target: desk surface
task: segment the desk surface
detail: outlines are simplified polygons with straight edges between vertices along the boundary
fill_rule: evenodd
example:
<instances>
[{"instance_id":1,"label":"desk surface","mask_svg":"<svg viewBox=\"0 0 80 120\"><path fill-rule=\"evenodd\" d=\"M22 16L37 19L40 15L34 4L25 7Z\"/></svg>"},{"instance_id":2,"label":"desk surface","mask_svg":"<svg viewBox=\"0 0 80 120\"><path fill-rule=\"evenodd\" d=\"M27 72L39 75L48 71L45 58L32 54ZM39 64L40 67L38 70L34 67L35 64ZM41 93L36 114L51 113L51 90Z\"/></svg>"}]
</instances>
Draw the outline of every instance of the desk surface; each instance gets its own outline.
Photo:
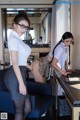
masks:
<instances>
[{"instance_id":1,"label":"desk surface","mask_svg":"<svg viewBox=\"0 0 80 120\"><path fill-rule=\"evenodd\" d=\"M73 87L71 87L71 85L78 84L80 84L80 81L75 81L71 83L72 82L68 82L69 80L69 78L64 76L61 76L61 78L57 78L58 81L64 90L67 96L71 102L73 106L78 107L76 106L80 106L80 89L77 89ZM80 71L79 74L76 74L70 76L72 77L78 77L76 76L80 77Z\"/></svg>"}]
</instances>

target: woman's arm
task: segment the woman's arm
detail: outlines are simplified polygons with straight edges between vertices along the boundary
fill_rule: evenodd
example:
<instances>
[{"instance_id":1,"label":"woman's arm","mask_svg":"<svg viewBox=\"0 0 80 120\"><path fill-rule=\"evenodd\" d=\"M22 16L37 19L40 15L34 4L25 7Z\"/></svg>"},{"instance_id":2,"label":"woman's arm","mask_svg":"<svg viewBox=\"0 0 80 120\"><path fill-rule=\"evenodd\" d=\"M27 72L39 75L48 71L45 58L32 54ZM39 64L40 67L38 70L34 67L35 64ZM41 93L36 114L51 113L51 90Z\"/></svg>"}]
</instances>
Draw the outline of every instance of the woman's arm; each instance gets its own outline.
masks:
<instances>
[{"instance_id":1,"label":"woman's arm","mask_svg":"<svg viewBox=\"0 0 80 120\"><path fill-rule=\"evenodd\" d=\"M66 75L69 73L65 70L63 70L57 65L58 61L56 58L54 58L51 64L52 66L53 67L63 75L67 76Z\"/></svg>"},{"instance_id":2,"label":"woman's arm","mask_svg":"<svg viewBox=\"0 0 80 120\"><path fill-rule=\"evenodd\" d=\"M12 51L10 52L12 61L13 68L19 83L19 90L21 94L25 95L26 93L26 88L24 84L23 79L21 74L20 69L18 65L18 52L16 51Z\"/></svg>"}]
</instances>

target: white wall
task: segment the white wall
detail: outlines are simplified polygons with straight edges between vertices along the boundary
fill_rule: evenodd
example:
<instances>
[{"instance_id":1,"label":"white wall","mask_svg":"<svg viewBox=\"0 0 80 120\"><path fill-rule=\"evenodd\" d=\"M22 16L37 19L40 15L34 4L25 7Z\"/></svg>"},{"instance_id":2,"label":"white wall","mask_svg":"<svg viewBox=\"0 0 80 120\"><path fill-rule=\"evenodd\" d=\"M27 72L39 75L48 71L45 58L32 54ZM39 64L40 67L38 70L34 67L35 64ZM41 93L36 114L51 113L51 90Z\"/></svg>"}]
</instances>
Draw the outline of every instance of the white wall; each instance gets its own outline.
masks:
<instances>
[{"instance_id":1,"label":"white wall","mask_svg":"<svg viewBox=\"0 0 80 120\"><path fill-rule=\"evenodd\" d=\"M70 22L69 13L69 6L65 4L55 4L55 6L53 6L52 11L52 15L51 30L51 48L53 49L55 45L61 38L64 32L69 31L70 31L70 27L69 20Z\"/></svg>"},{"instance_id":2,"label":"white wall","mask_svg":"<svg viewBox=\"0 0 80 120\"><path fill-rule=\"evenodd\" d=\"M60 4L62 5L57 5L56 18L57 29L56 27L57 31L57 35L56 38L58 42L61 38L64 32L69 31L70 31L69 28L68 22L69 16L68 18L69 12L69 8L68 4Z\"/></svg>"},{"instance_id":3,"label":"white wall","mask_svg":"<svg viewBox=\"0 0 80 120\"><path fill-rule=\"evenodd\" d=\"M56 6L57 5L53 6L52 10L51 21L51 49L52 51L56 43Z\"/></svg>"},{"instance_id":4,"label":"white wall","mask_svg":"<svg viewBox=\"0 0 80 120\"><path fill-rule=\"evenodd\" d=\"M74 36L74 40L75 42L74 47L73 45L71 52L72 50L71 62L72 60L72 68L76 69L80 69L80 4L72 4L71 7L71 30Z\"/></svg>"}]
</instances>

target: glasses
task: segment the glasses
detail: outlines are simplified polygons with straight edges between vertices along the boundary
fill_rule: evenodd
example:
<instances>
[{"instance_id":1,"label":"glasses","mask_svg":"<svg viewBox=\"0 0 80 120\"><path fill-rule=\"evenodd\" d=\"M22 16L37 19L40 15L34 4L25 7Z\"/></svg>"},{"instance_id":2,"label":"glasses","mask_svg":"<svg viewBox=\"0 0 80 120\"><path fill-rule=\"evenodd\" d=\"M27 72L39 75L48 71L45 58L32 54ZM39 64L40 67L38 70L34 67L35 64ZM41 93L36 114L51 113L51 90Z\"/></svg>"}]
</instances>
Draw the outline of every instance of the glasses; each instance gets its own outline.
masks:
<instances>
[{"instance_id":1,"label":"glasses","mask_svg":"<svg viewBox=\"0 0 80 120\"><path fill-rule=\"evenodd\" d=\"M29 30L30 29L29 26L24 26L26 25L20 24L18 23L19 26L23 29Z\"/></svg>"}]
</instances>

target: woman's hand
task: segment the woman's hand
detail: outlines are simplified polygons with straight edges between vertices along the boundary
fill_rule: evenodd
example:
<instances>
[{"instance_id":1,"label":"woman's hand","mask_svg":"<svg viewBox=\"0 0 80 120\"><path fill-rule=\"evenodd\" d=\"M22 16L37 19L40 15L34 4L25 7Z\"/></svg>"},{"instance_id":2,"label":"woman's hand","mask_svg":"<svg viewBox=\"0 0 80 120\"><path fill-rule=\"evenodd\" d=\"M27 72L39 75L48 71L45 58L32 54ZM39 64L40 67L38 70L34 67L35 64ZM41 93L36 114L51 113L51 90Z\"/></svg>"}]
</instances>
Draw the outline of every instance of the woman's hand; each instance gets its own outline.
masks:
<instances>
[{"instance_id":1,"label":"woman's hand","mask_svg":"<svg viewBox=\"0 0 80 120\"><path fill-rule=\"evenodd\" d=\"M62 75L67 76L69 74L71 74L71 72L68 72L64 70L62 70L61 73Z\"/></svg>"},{"instance_id":2,"label":"woman's hand","mask_svg":"<svg viewBox=\"0 0 80 120\"><path fill-rule=\"evenodd\" d=\"M68 68L67 72L75 72L75 70L69 69Z\"/></svg>"},{"instance_id":3,"label":"woman's hand","mask_svg":"<svg viewBox=\"0 0 80 120\"><path fill-rule=\"evenodd\" d=\"M27 90L25 84L24 83L20 83L19 86L19 91L22 95L26 95L27 94Z\"/></svg>"}]
</instances>

